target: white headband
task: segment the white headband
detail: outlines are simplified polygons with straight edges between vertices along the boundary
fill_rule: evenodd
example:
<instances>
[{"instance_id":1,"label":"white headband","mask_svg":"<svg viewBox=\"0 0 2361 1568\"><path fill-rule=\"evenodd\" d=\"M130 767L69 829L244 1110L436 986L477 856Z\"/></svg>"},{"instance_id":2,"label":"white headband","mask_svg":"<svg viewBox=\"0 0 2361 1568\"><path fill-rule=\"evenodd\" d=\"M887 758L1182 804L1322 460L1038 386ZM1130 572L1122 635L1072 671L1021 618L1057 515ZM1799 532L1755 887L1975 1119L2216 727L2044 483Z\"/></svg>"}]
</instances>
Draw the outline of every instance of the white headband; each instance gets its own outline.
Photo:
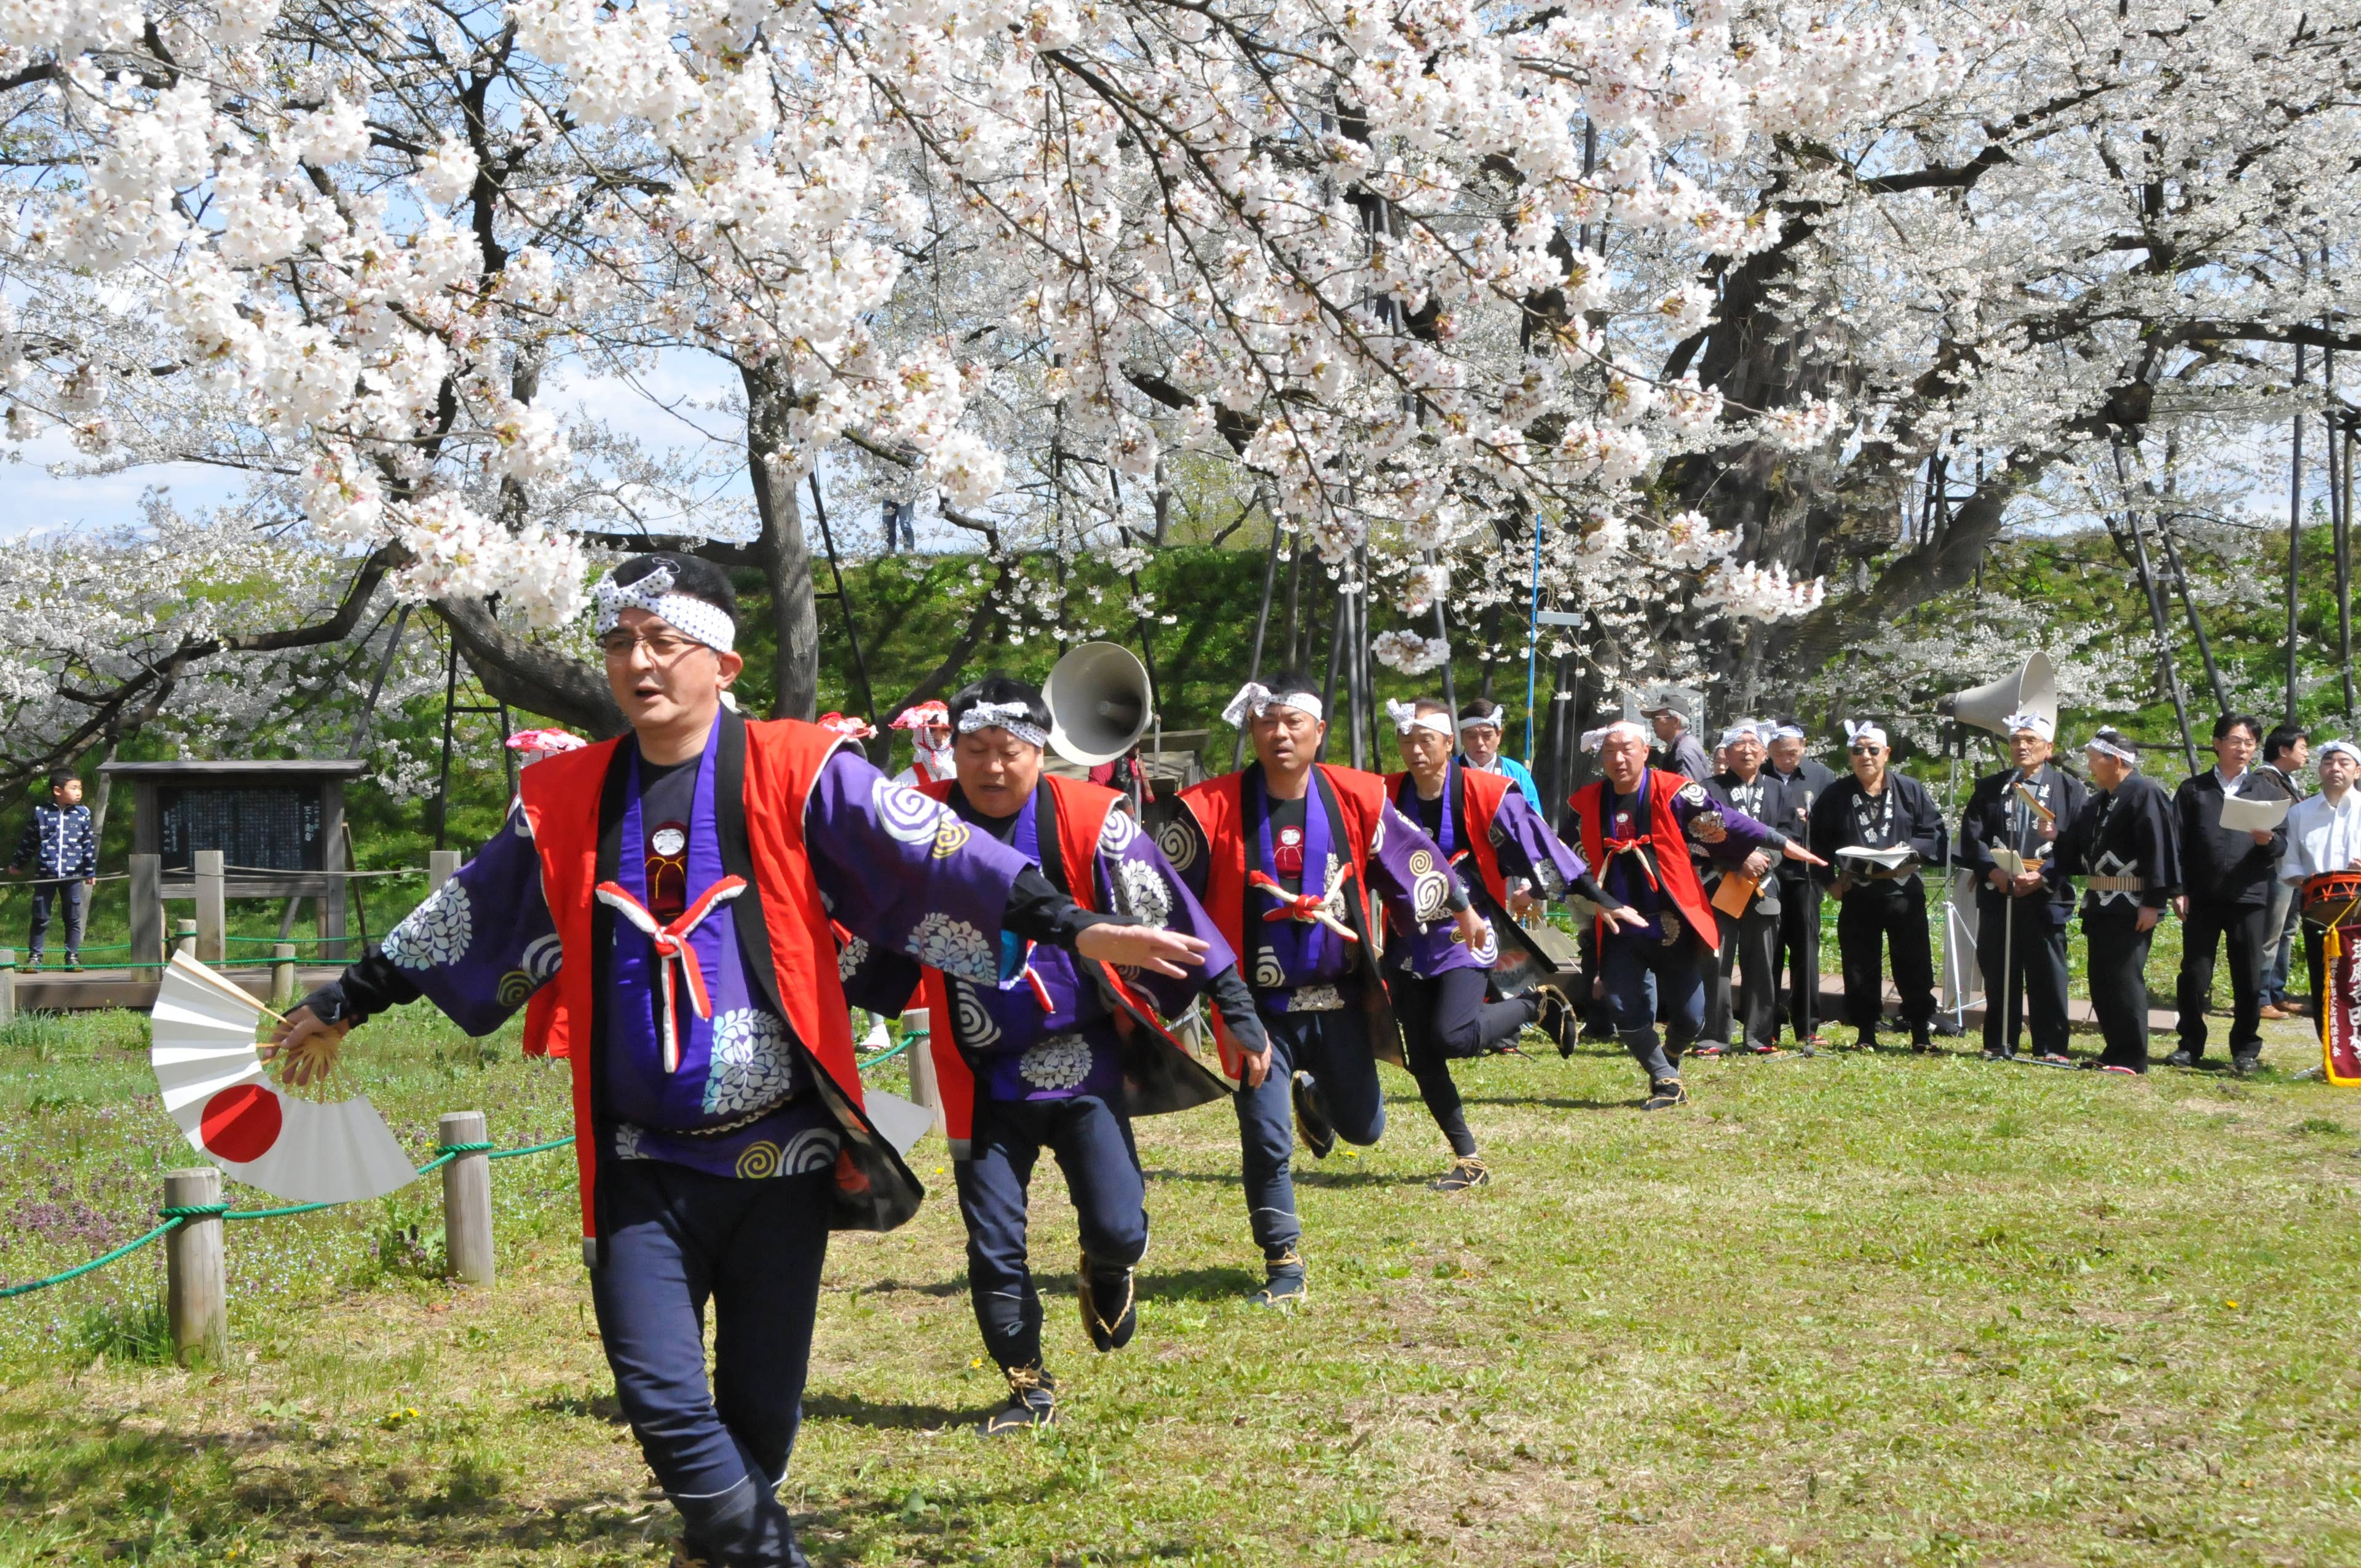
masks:
<instances>
[{"instance_id":1,"label":"white headband","mask_svg":"<svg viewBox=\"0 0 2361 1568\"><path fill-rule=\"evenodd\" d=\"M2101 734L2092 737L2085 745L2085 751L2113 757L2136 767L2140 760L2137 752L2117 745ZM2356 751L2356 757L2361 757L2361 751Z\"/></svg>"},{"instance_id":2,"label":"white headband","mask_svg":"<svg viewBox=\"0 0 2361 1568\"><path fill-rule=\"evenodd\" d=\"M1741 739L1750 738L1760 740L1765 739L1763 727L1752 724L1743 724L1731 727L1723 733L1719 745L1726 748Z\"/></svg>"},{"instance_id":3,"label":"white headband","mask_svg":"<svg viewBox=\"0 0 2361 1568\"><path fill-rule=\"evenodd\" d=\"M2361 762L2361 745L2356 745L2353 740L2340 739L2329 741L2321 747L2315 763L2332 753L2340 752L2354 759L2357 762Z\"/></svg>"},{"instance_id":4,"label":"white headband","mask_svg":"<svg viewBox=\"0 0 2361 1568\"><path fill-rule=\"evenodd\" d=\"M735 626L729 615L719 607L691 596L671 593L675 579L671 565L662 564L629 585L619 585L611 573L593 589L596 607L595 635L603 637L617 626L621 611L635 608L657 616L684 635L719 652L733 652Z\"/></svg>"},{"instance_id":5,"label":"white headband","mask_svg":"<svg viewBox=\"0 0 2361 1568\"><path fill-rule=\"evenodd\" d=\"M1455 733L1446 714L1432 711L1421 712L1415 703L1388 698L1385 705L1387 715L1392 720L1399 735L1407 735L1421 728L1451 739Z\"/></svg>"},{"instance_id":6,"label":"white headband","mask_svg":"<svg viewBox=\"0 0 2361 1568\"><path fill-rule=\"evenodd\" d=\"M1799 726L1788 724L1782 724L1773 729L1769 738L1773 740L1807 740L1806 732Z\"/></svg>"},{"instance_id":7,"label":"white headband","mask_svg":"<svg viewBox=\"0 0 2361 1568\"><path fill-rule=\"evenodd\" d=\"M2037 713L2019 712L2008 716L2004 721L2004 729L2012 735L2019 729L2029 730L2045 741L2053 740L2055 736L2055 720Z\"/></svg>"},{"instance_id":8,"label":"white headband","mask_svg":"<svg viewBox=\"0 0 2361 1568\"><path fill-rule=\"evenodd\" d=\"M989 728L999 728L1019 740L1038 748L1047 746L1048 732L1032 723L1029 706L1022 702L994 703L979 702L961 714L957 722L957 732L963 736Z\"/></svg>"},{"instance_id":9,"label":"white headband","mask_svg":"<svg viewBox=\"0 0 2361 1568\"><path fill-rule=\"evenodd\" d=\"M1865 740L1883 748L1888 744L1888 738L1885 731L1874 722L1855 722L1847 720L1844 725L1847 734L1847 746Z\"/></svg>"},{"instance_id":10,"label":"white headband","mask_svg":"<svg viewBox=\"0 0 2361 1568\"><path fill-rule=\"evenodd\" d=\"M1322 701L1312 694L1298 692L1276 696L1268 686L1250 681L1241 687L1222 713L1224 722L1240 728L1248 716L1259 718L1272 706L1293 708L1318 719L1324 718Z\"/></svg>"},{"instance_id":11,"label":"white headband","mask_svg":"<svg viewBox=\"0 0 2361 1568\"><path fill-rule=\"evenodd\" d=\"M1603 727L1585 732L1581 739L1581 749L1587 752L1595 752L1600 750L1606 740L1612 738L1619 732L1628 732L1631 737L1645 742L1652 738L1645 729L1634 721L1619 718Z\"/></svg>"},{"instance_id":12,"label":"white headband","mask_svg":"<svg viewBox=\"0 0 2361 1568\"><path fill-rule=\"evenodd\" d=\"M1495 707L1488 710L1461 718L1457 722L1456 729L1462 732L1471 728L1488 727L1498 729L1503 728L1501 708Z\"/></svg>"}]
</instances>

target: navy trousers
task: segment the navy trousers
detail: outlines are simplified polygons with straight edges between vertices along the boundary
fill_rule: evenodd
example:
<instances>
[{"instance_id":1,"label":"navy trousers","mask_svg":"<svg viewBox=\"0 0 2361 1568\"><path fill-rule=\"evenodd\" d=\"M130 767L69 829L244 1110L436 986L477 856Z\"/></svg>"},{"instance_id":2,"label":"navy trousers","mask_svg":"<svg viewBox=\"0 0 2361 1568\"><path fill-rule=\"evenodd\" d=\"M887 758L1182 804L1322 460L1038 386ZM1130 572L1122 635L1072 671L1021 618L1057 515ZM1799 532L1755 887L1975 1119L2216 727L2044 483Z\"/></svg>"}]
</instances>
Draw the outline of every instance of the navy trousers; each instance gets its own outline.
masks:
<instances>
[{"instance_id":1,"label":"navy trousers","mask_svg":"<svg viewBox=\"0 0 2361 1568\"><path fill-rule=\"evenodd\" d=\"M1698 1038L1706 1005L1706 964L1719 962L1718 953L1708 953L1691 933L1667 944L1659 937L1615 931L1601 936L1600 959L1607 1005L1614 1028L1653 1082L1679 1078L1679 1056ZM1665 1036L1661 1044L1654 1025L1661 1001L1666 1020Z\"/></svg>"},{"instance_id":2,"label":"navy trousers","mask_svg":"<svg viewBox=\"0 0 2361 1568\"><path fill-rule=\"evenodd\" d=\"M1363 1016L1356 1006L1333 1011L1260 1014L1273 1053L1268 1075L1259 1088L1242 1087L1234 1097L1241 1134L1243 1175L1252 1232L1268 1259L1276 1259L1296 1247L1301 1237L1290 1170L1294 1141L1290 1084L1294 1071L1308 1070L1316 1080L1320 1099L1339 1137L1356 1146L1373 1146L1384 1133L1385 1103Z\"/></svg>"},{"instance_id":3,"label":"navy trousers","mask_svg":"<svg viewBox=\"0 0 2361 1568\"><path fill-rule=\"evenodd\" d=\"M1422 1100L1457 1157L1474 1156L1478 1148L1465 1118L1463 1103L1451 1072L1450 1061L1476 1057L1487 1048L1511 1040L1539 1015L1537 1006L1526 1000L1487 1002L1489 970L1463 968L1426 980L1398 970L1389 984L1404 1035L1406 1057Z\"/></svg>"},{"instance_id":4,"label":"navy trousers","mask_svg":"<svg viewBox=\"0 0 2361 1568\"><path fill-rule=\"evenodd\" d=\"M42 882L36 884L32 893L28 950L29 959L37 961L42 954L52 918L52 905L62 906L64 931L64 951L70 959L78 957L84 937L89 890L81 880L61 882Z\"/></svg>"},{"instance_id":5,"label":"navy trousers","mask_svg":"<svg viewBox=\"0 0 2361 1568\"><path fill-rule=\"evenodd\" d=\"M1049 1148L1063 1173L1077 1216L1082 1249L1102 1272L1114 1275L1138 1264L1149 1239L1142 1177L1127 1114L1095 1095L1060 1101L975 1102L968 1158L955 1163L957 1191L967 1232L971 1300L988 1351L1002 1368L1038 1365L1043 1308L1027 1261L1028 1185L1040 1152Z\"/></svg>"},{"instance_id":6,"label":"navy trousers","mask_svg":"<svg viewBox=\"0 0 2361 1568\"><path fill-rule=\"evenodd\" d=\"M656 1160L615 1160L598 1173L609 1225L607 1260L591 1270L592 1300L621 1407L658 1481L681 1514L691 1551L734 1568L764 1568L803 1563L778 1491L796 1432L828 1234L830 1170L757 1180L719 1177ZM708 1388L702 1332L707 1301L714 1308L714 1382Z\"/></svg>"}]
</instances>

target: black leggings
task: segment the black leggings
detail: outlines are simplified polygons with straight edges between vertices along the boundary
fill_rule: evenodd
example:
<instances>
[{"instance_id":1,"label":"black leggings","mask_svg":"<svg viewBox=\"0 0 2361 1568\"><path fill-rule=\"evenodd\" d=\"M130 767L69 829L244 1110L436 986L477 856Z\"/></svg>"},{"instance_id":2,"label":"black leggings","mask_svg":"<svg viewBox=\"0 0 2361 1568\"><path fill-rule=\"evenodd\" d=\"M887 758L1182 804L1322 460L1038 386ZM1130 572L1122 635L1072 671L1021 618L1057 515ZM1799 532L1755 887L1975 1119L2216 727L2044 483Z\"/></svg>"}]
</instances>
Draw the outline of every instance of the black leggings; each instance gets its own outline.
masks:
<instances>
[{"instance_id":1,"label":"black leggings","mask_svg":"<svg viewBox=\"0 0 2361 1568\"><path fill-rule=\"evenodd\" d=\"M1427 980L1398 971L1389 987L1404 1036L1409 1066L1426 1105L1456 1157L1475 1156L1477 1146L1466 1122L1460 1096L1450 1071L1451 1059L1476 1057L1486 1047L1511 1039L1538 1015L1538 1005L1529 1001L1485 1002L1488 970L1461 968Z\"/></svg>"}]
</instances>

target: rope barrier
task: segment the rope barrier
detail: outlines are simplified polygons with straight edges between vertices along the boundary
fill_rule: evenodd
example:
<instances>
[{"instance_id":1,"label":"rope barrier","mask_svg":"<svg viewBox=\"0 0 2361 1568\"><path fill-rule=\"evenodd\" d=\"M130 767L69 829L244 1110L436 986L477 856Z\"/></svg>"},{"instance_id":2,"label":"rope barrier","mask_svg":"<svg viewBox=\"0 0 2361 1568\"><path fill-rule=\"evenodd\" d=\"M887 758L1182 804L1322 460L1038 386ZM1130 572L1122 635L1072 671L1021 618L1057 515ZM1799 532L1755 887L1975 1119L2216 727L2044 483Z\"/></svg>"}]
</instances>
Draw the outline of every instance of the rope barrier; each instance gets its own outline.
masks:
<instances>
[{"instance_id":1,"label":"rope barrier","mask_svg":"<svg viewBox=\"0 0 2361 1568\"><path fill-rule=\"evenodd\" d=\"M296 1215L342 1206L330 1201L241 1212L224 1204L160 1207L158 1213L165 1222L139 1237L90 1261L47 1277L0 1288L0 1299L9 1299L70 1281L147 1246L183 1224L200 1220L249 1221ZM494 1160L548 1151L575 1142L571 1135L548 1142L510 1150L498 1150L492 1143L474 1142L439 1146L437 1157L417 1169L417 1175L425 1176L464 1154L482 1152Z\"/></svg>"},{"instance_id":2,"label":"rope barrier","mask_svg":"<svg viewBox=\"0 0 2361 1568\"><path fill-rule=\"evenodd\" d=\"M0 1288L0 1299L6 1299L70 1281L147 1246L183 1224L200 1220L247 1221L292 1216L342 1206L330 1201L258 1210L236 1210L225 1204L161 1207L157 1212L165 1222L139 1237L90 1261L47 1277ZM574 1144L575 1136L567 1136L512 1149L500 1149L488 1141L439 1146L436 1157L416 1169L423 1178L465 1154L482 1153L494 1161L550 1151ZM857 1062L861 1071L876 1067L907 1051L920 1036L906 1034L902 1040L884 1051ZM162 965L105 967L164 967Z\"/></svg>"}]
</instances>

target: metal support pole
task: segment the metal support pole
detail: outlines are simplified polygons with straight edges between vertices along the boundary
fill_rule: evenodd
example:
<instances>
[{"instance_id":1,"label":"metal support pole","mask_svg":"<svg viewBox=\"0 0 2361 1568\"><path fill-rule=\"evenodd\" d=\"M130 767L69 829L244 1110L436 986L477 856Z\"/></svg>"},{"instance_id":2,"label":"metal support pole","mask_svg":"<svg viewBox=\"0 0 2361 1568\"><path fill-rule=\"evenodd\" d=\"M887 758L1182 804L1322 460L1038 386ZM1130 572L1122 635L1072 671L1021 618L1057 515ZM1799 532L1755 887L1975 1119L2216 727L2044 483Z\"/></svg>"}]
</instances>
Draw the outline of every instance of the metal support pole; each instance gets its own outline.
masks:
<instances>
[{"instance_id":1,"label":"metal support pole","mask_svg":"<svg viewBox=\"0 0 2361 1568\"><path fill-rule=\"evenodd\" d=\"M463 1283L489 1287L494 1282L495 1262L488 1150L459 1153L442 1168L445 1243L451 1276ZM442 1113L438 1122L438 1140L443 1147L486 1142L487 1119L480 1111Z\"/></svg>"},{"instance_id":2,"label":"metal support pole","mask_svg":"<svg viewBox=\"0 0 2361 1568\"><path fill-rule=\"evenodd\" d=\"M456 873L461 863L460 850L437 849L429 852L429 890L430 895L443 887Z\"/></svg>"},{"instance_id":3,"label":"metal support pole","mask_svg":"<svg viewBox=\"0 0 2361 1568\"><path fill-rule=\"evenodd\" d=\"M2120 444L2114 448L2114 455L2126 509L2126 521L2132 535L2139 582L2148 605L2157 660L2177 717L2189 773L2196 773L2195 750L2185 702L2172 661L2160 589L2151 567L2138 510L2130 493L2128 477Z\"/></svg>"},{"instance_id":4,"label":"metal support pole","mask_svg":"<svg viewBox=\"0 0 2361 1568\"><path fill-rule=\"evenodd\" d=\"M226 958L226 921L225 853L217 850L194 850L193 864L196 913L196 958L204 962L220 963Z\"/></svg>"},{"instance_id":5,"label":"metal support pole","mask_svg":"<svg viewBox=\"0 0 2361 1568\"><path fill-rule=\"evenodd\" d=\"M1350 635L1347 608L1348 598L1340 581L1330 629L1328 661L1322 691L1323 713L1333 721L1334 711L1334 691L1342 651ZM1325 732L1315 751L1315 760L1324 760Z\"/></svg>"},{"instance_id":6,"label":"metal support pole","mask_svg":"<svg viewBox=\"0 0 2361 1568\"><path fill-rule=\"evenodd\" d=\"M1530 771L1534 756L1534 726L1533 712L1537 691L1537 663L1540 583L1543 527L1537 511L1533 518L1534 539L1529 617L1528 684L1524 762ZM1587 138L1591 133L1587 129Z\"/></svg>"},{"instance_id":7,"label":"metal support pole","mask_svg":"<svg viewBox=\"0 0 2361 1568\"><path fill-rule=\"evenodd\" d=\"M1248 682L1258 681L1276 579L1276 570L1283 532L1278 519L1274 515L1271 520L1272 533L1260 595L1260 603L1252 641ZM1243 765L1246 732L1241 728L1236 738L1233 764L1234 771Z\"/></svg>"},{"instance_id":8,"label":"metal support pole","mask_svg":"<svg viewBox=\"0 0 2361 1568\"><path fill-rule=\"evenodd\" d=\"M458 652L456 638L451 641L446 666L446 685L437 788L434 799L434 849L444 848L446 834L448 807L448 785L454 740L456 690Z\"/></svg>"},{"instance_id":9,"label":"metal support pole","mask_svg":"<svg viewBox=\"0 0 2361 1568\"><path fill-rule=\"evenodd\" d=\"M2303 451L2303 419L2300 411L2292 421L2290 507L2285 590L2285 631L2286 648L2284 721L2292 726L2297 720L2299 632L2299 577ZM2305 384L2306 347L2299 343L2295 350L2294 385L2300 389Z\"/></svg>"},{"instance_id":10,"label":"metal support pole","mask_svg":"<svg viewBox=\"0 0 2361 1568\"><path fill-rule=\"evenodd\" d=\"M164 1237L167 1263L167 1317L176 1353L183 1365L218 1358L226 1347L226 1288L223 1220L218 1215L184 1220ZM167 1171L164 1178L163 1201L165 1208L205 1208L220 1204L222 1172L210 1166Z\"/></svg>"},{"instance_id":11,"label":"metal support pole","mask_svg":"<svg viewBox=\"0 0 2361 1568\"><path fill-rule=\"evenodd\" d=\"M1441 668L1443 682L1444 700L1455 725L1459 713L1452 660L1449 652L1449 631L1443 594L1437 593L1433 603L1436 637L1444 642L1445 657ZM1425 562L1431 567L1434 563L1433 552L1425 552ZM1456 732L1455 729L1454 750L1457 749Z\"/></svg>"}]
</instances>

